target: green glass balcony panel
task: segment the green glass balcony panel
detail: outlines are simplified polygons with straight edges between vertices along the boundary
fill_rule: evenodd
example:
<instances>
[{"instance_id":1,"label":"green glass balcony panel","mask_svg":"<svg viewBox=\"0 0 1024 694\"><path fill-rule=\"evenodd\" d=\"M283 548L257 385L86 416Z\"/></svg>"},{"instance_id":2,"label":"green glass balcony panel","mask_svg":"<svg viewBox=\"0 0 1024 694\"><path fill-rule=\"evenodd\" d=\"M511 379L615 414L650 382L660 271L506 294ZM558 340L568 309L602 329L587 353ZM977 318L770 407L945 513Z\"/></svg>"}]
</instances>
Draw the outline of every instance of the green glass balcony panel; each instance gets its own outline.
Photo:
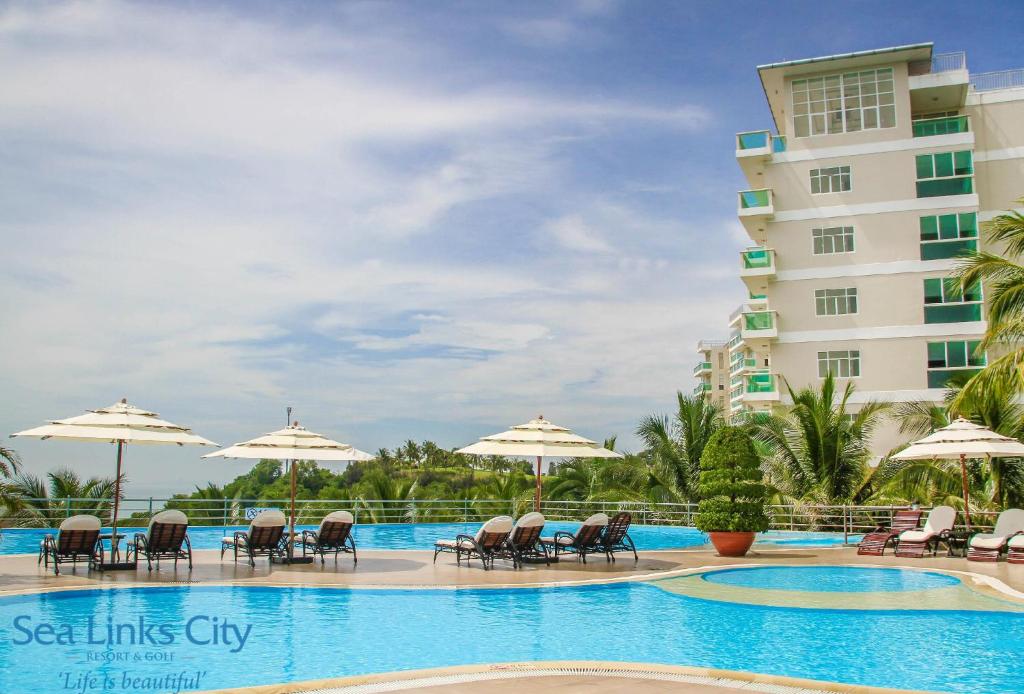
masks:
<instances>
[{"instance_id":1,"label":"green glass balcony panel","mask_svg":"<svg viewBox=\"0 0 1024 694\"><path fill-rule=\"evenodd\" d=\"M749 299L752 300L762 300L766 299L766 295L764 294L759 294L749 293Z\"/></svg>"},{"instance_id":2,"label":"green glass balcony panel","mask_svg":"<svg viewBox=\"0 0 1024 694\"><path fill-rule=\"evenodd\" d=\"M764 207L770 206L770 195L766 188L761 190L740 191L740 199L741 207L745 209Z\"/></svg>"},{"instance_id":3,"label":"green glass balcony panel","mask_svg":"<svg viewBox=\"0 0 1024 694\"><path fill-rule=\"evenodd\" d=\"M960 384L964 381L980 371L980 369L947 369L943 370L929 370L927 376L929 388L945 388L951 379L956 379Z\"/></svg>"},{"instance_id":4,"label":"green glass balcony panel","mask_svg":"<svg viewBox=\"0 0 1024 694\"><path fill-rule=\"evenodd\" d=\"M969 176L968 177L935 179L929 180L919 180L916 184L918 198L969 194L973 193L973 178Z\"/></svg>"},{"instance_id":5,"label":"green glass balcony panel","mask_svg":"<svg viewBox=\"0 0 1024 694\"><path fill-rule=\"evenodd\" d=\"M965 239L957 241L948 241L924 243L921 244L921 260L932 260L954 258L977 251L977 242L973 239Z\"/></svg>"},{"instance_id":6,"label":"green glass balcony panel","mask_svg":"<svg viewBox=\"0 0 1024 694\"><path fill-rule=\"evenodd\" d=\"M967 322L980 321L982 314L982 304L936 304L924 306L925 324Z\"/></svg>"},{"instance_id":7,"label":"green glass balcony panel","mask_svg":"<svg viewBox=\"0 0 1024 694\"><path fill-rule=\"evenodd\" d=\"M694 369L694 374L699 373L705 370L711 370L712 366L711 362L698 362Z\"/></svg>"},{"instance_id":8,"label":"green glass balcony panel","mask_svg":"<svg viewBox=\"0 0 1024 694\"><path fill-rule=\"evenodd\" d=\"M913 122L913 137L921 137L968 132L968 118L965 116L952 116L950 117L922 120Z\"/></svg>"},{"instance_id":9,"label":"green glass balcony panel","mask_svg":"<svg viewBox=\"0 0 1024 694\"><path fill-rule=\"evenodd\" d=\"M772 263L771 251L764 249L753 249L742 252L743 266L746 269L752 269L767 268L771 267Z\"/></svg>"},{"instance_id":10,"label":"green glass balcony panel","mask_svg":"<svg viewBox=\"0 0 1024 694\"><path fill-rule=\"evenodd\" d=\"M775 383L773 374L754 374L747 377L746 384L746 393L769 393L775 391Z\"/></svg>"},{"instance_id":11,"label":"green glass balcony panel","mask_svg":"<svg viewBox=\"0 0 1024 694\"><path fill-rule=\"evenodd\" d=\"M777 153L786 151L786 140L785 136L774 136L772 139L772 150Z\"/></svg>"},{"instance_id":12,"label":"green glass balcony panel","mask_svg":"<svg viewBox=\"0 0 1024 694\"><path fill-rule=\"evenodd\" d=\"M768 131L751 132L742 133L737 136L738 148L741 150L764 148L768 148L769 135Z\"/></svg>"},{"instance_id":13,"label":"green glass balcony panel","mask_svg":"<svg viewBox=\"0 0 1024 694\"><path fill-rule=\"evenodd\" d=\"M771 330L774 326L773 316L771 312L764 311L764 312L743 313L745 330Z\"/></svg>"}]
</instances>

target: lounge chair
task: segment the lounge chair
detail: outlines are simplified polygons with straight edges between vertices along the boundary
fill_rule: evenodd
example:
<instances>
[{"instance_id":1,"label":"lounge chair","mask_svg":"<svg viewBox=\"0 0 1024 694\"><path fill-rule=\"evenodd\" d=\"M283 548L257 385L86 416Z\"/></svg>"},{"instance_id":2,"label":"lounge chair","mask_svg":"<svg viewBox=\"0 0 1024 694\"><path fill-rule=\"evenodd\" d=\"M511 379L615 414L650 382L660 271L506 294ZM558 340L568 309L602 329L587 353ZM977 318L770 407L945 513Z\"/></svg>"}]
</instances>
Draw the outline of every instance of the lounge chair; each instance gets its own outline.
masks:
<instances>
[{"instance_id":1,"label":"lounge chair","mask_svg":"<svg viewBox=\"0 0 1024 694\"><path fill-rule=\"evenodd\" d=\"M993 533L977 533L971 536L968 542L968 548L967 559L971 561L983 561L996 562L1001 552L1007 545L1011 538L1024 532L1024 510L1018 509L1008 509L999 514Z\"/></svg>"},{"instance_id":2,"label":"lounge chair","mask_svg":"<svg viewBox=\"0 0 1024 694\"><path fill-rule=\"evenodd\" d=\"M37 563L44 562L47 568L52 560L55 575L59 575L59 565L68 561L75 565L80 558L89 561L90 566L102 564L104 551L99 539L101 526L101 521L97 516L83 514L70 517L61 522L56 536L48 533L40 543L39 557Z\"/></svg>"},{"instance_id":3,"label":"lounge chair","mask_svg":"<svg viewBox=\"0 0 1024 694\"><path fill-rule=\"evenodd\" d=\"M128 561L131 561L133 554L137 560L140 555L146 557L149 571L153 569L153 561L155 558L159 569L159 559L173 559L176 567L178 559L187 559L190 571L192 567L192 555L190 542L187 534L188 524L188 517L181 510L165 510L153 515L146 533L137 533L128 547Z\"/></svg>"},{"instance_id":4,"label":"lounge chair","mask_svg":"<svg viewBox=\"0 0 1024 694\"><path fill-rule=\"evenodd\" d=\"M919 558L923 556L926 550L930 548L934 557L941 540L945 539L954 526L957 513L955 509L949 506L939 506L931 509L923 530L909 530L901 533L896 544L895 551L895 556Z\"/></svg>"},{"instance_id":5,"label":"lounge chair","mask_svg":"<svg viewBox=\"0 0 1024 694\"><path fill-rule=\"evenodd\" d=\"M335 511L324 517L317 530L304 530L299 541L302 546L303 556L306 556L307 549L315 556L319 554L321 558L321 564L325 563L326 554L332 552L337 563L338 553L351 553L353 557L353 564L357 563L356 545L351 533L354 522L353 514L348 511Z\"/></svg>"},{"instance_id":6,"label":"lounge chair","mask_svg":"<svg viewBox=\"0 0 1024 694\"><path fill-rule=\"evenodd\" d=\"M575 554L586 563L586 555L596 553L607 553L601 542L602 533L608 525L609 519L605 513L595 513L585 520L575 534L563 531L557 532L551 537L541 538L541 542L547 546L552 547L556 558L561 553Z\"/></svg>"},{"instance_id":7,"label":"lounge chair","mask_svg":"<svg viewBox=\"0 0 1024 694\"><path fill-rule=\"evenodd\" d=\"M886 547L891 543L895 546L902 532L918 528L923 511L918 509L901 509L895 513L890 527L879 526L863 537L858 546L857 555L883 555Z\"/></svg>"},{"instance_id":8,"label":"lounge chair","mask_svg":"<svg viewBox=\"0 0 1024 694\"><path fill-rule=\"evenodd\" d=\"M455 553L459 564L463 555L467 556L467 562L474 556L480 559L485 570L493 566L494 559L500 555L512 530L514 522L510 516L499 516L489 520L481 526L475 535L460 534L453 540L440 540L435 543L434 562L440 552Z\"/></svg>"},{"instance_id":9,"label":"lounge chair","mask_svg":"<svg viewBox=\"0 0 1024 694\"><path fill-rule=\"evenodd\" d=\"M1014 564L1024 564L1024 534L1012 536L1007 544L1007 562Z\"/></svg>"},{"instance_id":10,"label":"lounge chair","mask_svg":"<svg viewBox=\"0 0 1024 694\"><path fill-rule=\"evenodd\" d=\"M231 536L222 538L221 549L221 560L229 547L233 549L234 559L236 563L240 551L247 555L251 566L255 567L255 556L281 556L285 553L281 542L286 522L285 514L278 510L264 510L255 517L246 531L237 531Z\"/></svg>"},{"instance_id":11,"label":"lounge chair","mask_svg":"<svg viewBox=\"0 0 1024 694\"><path fill-rule=\"evenodd\" d=\"M633 553L635 562L639 561L634 543L628 534L628 530L631 524L631 514L627 512L620 512L610 519L600 539L600 543L608 557L615 561L614 552L619 551Z\"/></svg>"},{"instance_id":12,"label":"lounge chair","mask_svg":"<svg viewBox=\"0 0 1024 694\"><path fill-rule=\"evenodd\" d=\"M542 559L550 566L550 559L546 548L540 541L540 536L545 523L545 517L539 512L530 512L519 518L509 536L501 553L501 557L512 559L514 568L521 567L527 558Z\"/></svg>"}]
</instances>

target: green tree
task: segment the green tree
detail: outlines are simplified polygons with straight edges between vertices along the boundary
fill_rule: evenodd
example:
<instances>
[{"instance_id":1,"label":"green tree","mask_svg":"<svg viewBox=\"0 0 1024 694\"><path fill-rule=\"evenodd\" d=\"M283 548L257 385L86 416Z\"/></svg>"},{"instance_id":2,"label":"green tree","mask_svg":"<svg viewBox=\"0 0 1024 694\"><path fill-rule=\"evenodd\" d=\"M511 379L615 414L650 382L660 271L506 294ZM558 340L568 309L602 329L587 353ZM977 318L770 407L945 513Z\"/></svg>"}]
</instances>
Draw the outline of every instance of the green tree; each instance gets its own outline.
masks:
<instances>
[{"instance_id":1,"label":"green tree","mask_svg":"<svg viewBox=\"0 0 1024 694\"><path fill-rule=\"evenodd\" d=\"M697 487L700 471L701 456L708 442L725 423L720 407L700 397L692 397L677 391L677 408L672 415L649 415L644 417L635 431L654 460L655 465L671 471L675 492L678 497L688 500L698 499Z\"/></svg>"},{"instance_id":2,"label":"green tree","mask_svg":"<svg viewBox=\"0 0 1024 694\"><path fill-rule=\"evenodd\" d=\"M979 346L979 351L986 352L997 346L1005 348L1006 353L994 360L967 382L958 394L957 399L977 396L981 390L993 388L1010 392L1016 396L1024 392L1024 265L1020 264L1024 256L1024 215L1010 210L982 226L983 231L991 245L1005 249L1003 255L988 251L975 252L962 260L955 276L963 288L980 284L984 287L988 322L986 333ZM1015 202L1024 206L1024 197Z\"/></svg>"},{"instance_id":3,"label":"green tree","mask_svg":"<svg viewBox=\"0 0 1024 694\"><path fill-rule=\"evenodd\" d=\"M769 519L765 509L767 494L759 459L749 432L745 428L726 426L716 432L706 445L702 457L698 489L701 497L695 519L696 527L705 532L727 531L736 532L758 532L768 529Z\"/></svg>"},{"instance_id":4,"label":"green tree","mask_svg":"<svg viewBox=\"0 0 1024 694\"><path fill-rule=\"evenodd\" d=\"M114 495L115 479L93 477L83 481L73 470L61 468L47 474L46 480L23 472L14 476L10 492L19 498L19 503L10 516L10 521L15 525L23 527L56 527L66 517L78 514L96 515L106 520L111 508L111 501ZM122 475L122 489L126 480Z\"/></svg>"},{"instance_id":5,"label":"green tree","mask_svg":"<svg viewBox=\"0 0 1024 694\"><path fill-rule=\"evenodd\" d=\"M752 420L753 431L767 452L767 471L769 483L793 499L821 503L849 503L862 487L868 471L870 437L889 407L886 403L866 402L855 414L848 411L849 401L854 392L854 385L848 382L842 392L838 392L834 377L830 373L817 390L810 387L796 391L786 385L793 403L784 413L755 416Z\"/></svg>"}]
</instances>

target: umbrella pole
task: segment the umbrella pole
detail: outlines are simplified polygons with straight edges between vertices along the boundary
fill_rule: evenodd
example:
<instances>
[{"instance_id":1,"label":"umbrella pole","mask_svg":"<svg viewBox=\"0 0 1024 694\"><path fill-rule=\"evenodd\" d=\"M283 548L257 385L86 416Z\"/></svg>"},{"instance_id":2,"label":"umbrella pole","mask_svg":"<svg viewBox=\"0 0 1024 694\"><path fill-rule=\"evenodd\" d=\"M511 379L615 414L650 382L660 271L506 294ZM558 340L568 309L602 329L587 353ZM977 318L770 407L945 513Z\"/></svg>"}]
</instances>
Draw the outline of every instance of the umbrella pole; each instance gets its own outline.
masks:
<instances>
[{"instance_id":1,"label":"umbrella pole","mask_svg":"<svg viewBox=\"0 0 1024 694\"><path fill-rule=\"evenodd\" d=\"M536 465L535 497L534 510L539 513L541 509L541 500L542 482L541 478L542 470L542 457L538 455Z\"/></svg>"},{"instance_id":2,"label":"umbrella pole","mask_svg":"<svg viewBox=\"0 0 1024 694\"><path fill-rule=\"evenodd\" d=\"M289 561L294 556L294 552L296 501L296 487L297 483L296 476L295 461L291 461L290 467L291 473L290 477L291 495L290 524L290 532L288 548L288 553Z\"/></svg>"},{"instance_id":3,"label":"umbrella pole","mask_svg":"<svg viewBox=\"0 0 1024 694\"><path fill-rule=\"evenodd\" d=\"M122 472L122 463L124 442L118 439L117 450L116 473L115 486L111 524L112 529L111 534L111 563L116 563L119 555L118 547L117 528L117 521L119 508L120 484Z\"/></svg>"},{"instance_id":4,"label":"umbrella pole","mask_svg":"<svg viewBox=\"0 0 1024 694\"><path fill-rule=\"evenodd\" d=\"M971 521L969 507L969 501L968 482L965 458L966 458L965 454L960 454L960 462L962 477L962 484L964 500L964 511L966 528L969 533L971 527Z\"/></svg>"}]
</instances>

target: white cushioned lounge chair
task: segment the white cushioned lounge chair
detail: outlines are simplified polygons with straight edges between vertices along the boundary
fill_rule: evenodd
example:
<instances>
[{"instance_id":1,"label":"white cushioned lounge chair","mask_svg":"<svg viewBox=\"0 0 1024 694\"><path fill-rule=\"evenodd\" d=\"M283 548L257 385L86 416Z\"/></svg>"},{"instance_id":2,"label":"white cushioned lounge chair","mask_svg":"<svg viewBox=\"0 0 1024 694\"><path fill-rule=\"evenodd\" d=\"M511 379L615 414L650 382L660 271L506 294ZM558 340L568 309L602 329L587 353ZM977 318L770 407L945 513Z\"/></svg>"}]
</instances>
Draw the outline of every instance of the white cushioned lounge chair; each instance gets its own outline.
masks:
<instances>
[{"instance_id":1,"label":"white cushioned lounge chair","mask_svg":"<svg viewBox=\"0 0 1024 694\"><path fill-rule=\"evenodd\" d=\"M954 526L957 513L955 509L949 506L938 506L931 510L923 529L905 531L900 534L896 545L895 554L901 557L922 557L927 549L931 548L933 556L936 552L940 541L945 538Z\"/></svg>"},{"instance_id":2,"label":"white cushioned lounge chair","mask_svg":"<svg viewBox=\"0 0 1024 694\"><path fill-rule=\"evenodd\" d=\"M237 531L231 536L223 537L221 545L221 560L229 547L233 550L234 558L236 563L240 552L247 555L251 566L255 567L254 557L259 556L280 556L285 553L281 541L286 523L286 516L279 510L266 510L261 512L254 518L247 531Z\"/></svg>"},{"instance_id":3,"label":"white cushioned lounge chair","mask_svg":"<svg viewBox=\"0 0 1024 694\"><path fill-rule=\"evenodd\" d=\"M609 522L609 516L604 513L595 513L585 520L575 534L562 531L556 532L553 536L540 538L543 544L553 549L555 558L561 553L575 554L586 563L586 555L596 553L606 553L601 543L602 534Z\"/></svg>"},{"instance_id":4,"label":"white cushioned lounge chair","mask_svg":"<svg viewBox=\"0 0 1024 694\"><path fill-rule=\"evenodd\" d=\"M308 549L314 556L319 554L321 558L321 564L325 563L326 554L333 552L336 561L340 553L351 553L353 557L353 564L357 563L356 545L351 533L354 522L354 515L348 511L335 511L326 515L322 520L317 530L303 530L300 541L304 557Z\"/></svg>"},{"instance_id":5,"label":"white cushioned lounge chair","mask_svg":"<svg viewBox=\"0 0 1024 694\"><path fill-rule=\"evenodd\" d=\"M187 517L181 510L165 510L153 515L146 533L137 533L128 547L128 559L142 555L147 558L148 570L152 570L153 560L156 559L158 567L160 559L173 559L176 567L178 559L188 559L188 569L192 569L192 554L187 532L189 522Z\"/></svg>"},{"instance_id":6,"label":"white cushioned lounge chair","mask_svg":"<svg viewBox=\"0 0 1024 694\"><path fill-rule=\"evenodd\" d=\"M499 516L486 521L474 536L460 534L453 540L440 540L435 543L434 563L439 553L455 553L459 564L463 555L467 557L467 562L474 556L480 559L486 571L491 567L495 558L500 555L513 528L514 520L508 516Z\"/></svg>"},{"instance_id":7,"label":"white cushioned lounge chair","mask_svg":"<svg viewBox=\"0 0 1024 694\"><path fill-rule=\"evenodd\" d=\"M1008 509L999 514L993 533L976 533L969 539L967 559L973 561L997 561L1000 553L1005 548L1012 537L1024 531L1024 509Z\"/></svg>"},{"instance_id":8,"label":"white cushioned lounge chair","mask_svg":"<svg viewBox=\"0 0 1024 694\"><path fill-rule=\"evenodd\" d=\"M61 522L56 536L48 533L40 543L39 557L37 564L44 561L47 568L52 560L55 575L59 575L59 565L68 561L74 566L80 558L88 561L90 568L103 562L103 549L99 539L102 521L94 515L81 514L67 518Z\"/></svg>"}]
</instances>

